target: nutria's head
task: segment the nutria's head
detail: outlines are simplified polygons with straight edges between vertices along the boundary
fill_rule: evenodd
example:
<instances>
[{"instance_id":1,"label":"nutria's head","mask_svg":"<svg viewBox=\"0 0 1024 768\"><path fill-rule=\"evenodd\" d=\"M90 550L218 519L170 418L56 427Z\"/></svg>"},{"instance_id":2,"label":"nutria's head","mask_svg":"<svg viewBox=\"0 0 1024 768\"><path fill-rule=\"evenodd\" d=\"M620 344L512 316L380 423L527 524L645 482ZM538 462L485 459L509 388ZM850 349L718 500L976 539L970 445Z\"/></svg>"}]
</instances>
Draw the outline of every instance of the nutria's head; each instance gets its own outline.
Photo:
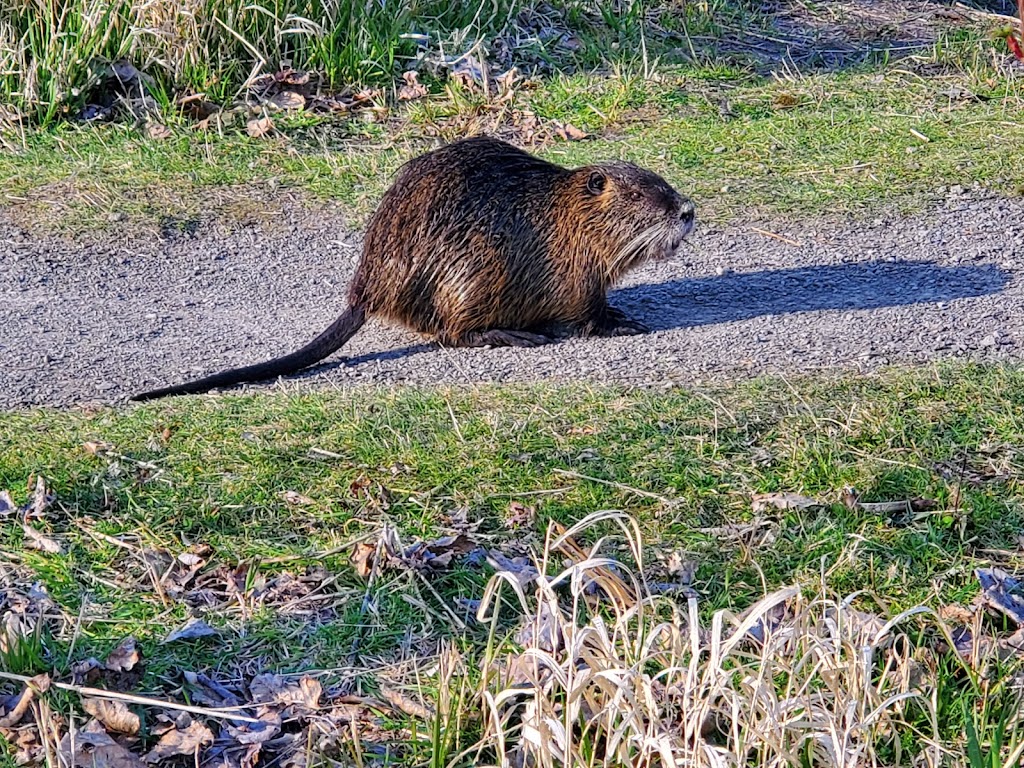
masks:
<instances>
[{"instance_id":1,"label":"nutria's head","mask_svg":"<svg viewBox=\"0 0 1024 768\"><path fill-rule=\"evenodd\" d=\"M585 216L593 226L593 234L606 240L610 275L615 276L645 261L670 257L678 248L687 234L694 228L695 207L692 201L681 195L659 175L628 162L609 162L579 168L572 172L573 184Z\"/></svg>"}]
</instances>

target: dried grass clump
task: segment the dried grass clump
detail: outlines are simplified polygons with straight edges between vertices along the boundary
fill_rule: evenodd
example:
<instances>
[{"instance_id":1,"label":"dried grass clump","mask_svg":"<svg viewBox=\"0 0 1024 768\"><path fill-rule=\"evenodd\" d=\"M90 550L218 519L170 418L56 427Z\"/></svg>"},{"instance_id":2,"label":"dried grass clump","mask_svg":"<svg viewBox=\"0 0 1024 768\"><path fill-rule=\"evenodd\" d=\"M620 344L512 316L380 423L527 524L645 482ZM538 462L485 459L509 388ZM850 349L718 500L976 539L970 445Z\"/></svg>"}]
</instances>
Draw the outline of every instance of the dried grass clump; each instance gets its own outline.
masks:
<instances>
[{"instance_id":1,"label":"dried grass clump","mask_svg":"<svg viewBox=\"0 0 1024 768\"><path fill-rule=\"evenodd\" d=\"M696 599L689 597L685 614L669 599L652 596L640 577L600 553L602 539L582 559L574 558L556 575L524 584L509 572L498 572L487 589L477 616L496 625L501 614L517 608L525 621L516 638L522 652L489 658L484 670L485 736L480 746L505 766L760 766L890 766L910 762L902 747L908 734L919 765L939 765L941 755L930 680L913 658L914 644L899 628L907 619L928 609L917 607L886 620L853 608L853 598L835 599L823 583L809 598L796 586L770 594L739 616L723 610L713 614L709 626L700 625ZM621 513L598 513L565 532L549 531L539 567L542 575L573 551L573 536L600 523L616 523L623 531L642 575L641 540L638 526ZM510 589L517 601L505 600Z\"/></svg>"}]
</instances>

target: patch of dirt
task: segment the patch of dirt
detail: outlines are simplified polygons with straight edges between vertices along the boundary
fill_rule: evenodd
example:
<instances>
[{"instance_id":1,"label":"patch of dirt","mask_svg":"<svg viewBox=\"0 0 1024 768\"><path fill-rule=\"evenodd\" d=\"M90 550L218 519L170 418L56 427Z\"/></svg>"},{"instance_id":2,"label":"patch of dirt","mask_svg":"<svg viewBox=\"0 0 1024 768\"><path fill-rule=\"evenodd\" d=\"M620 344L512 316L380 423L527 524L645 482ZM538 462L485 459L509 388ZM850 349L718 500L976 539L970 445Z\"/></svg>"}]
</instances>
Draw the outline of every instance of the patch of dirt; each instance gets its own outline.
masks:
<instances>
[{"instance_id":1,"label":"patch of dirt","mask_svg":"<svg viewBox=\"0 0 1024 768\"><path fill-rule=\"evenodd\" d=\"M719 227L699 222L690 244L670 261L646 265L610 294L610 301L653 329L643 336L567 340L533 349L439 349L405 330L372 320L333 358L278 385L286 389L412 383L419 385L548 380L614 382L642 385L697 384L767 373L800 373L827 370L865 371L937 360L1021 361L1024 350L1023 202L953 188L925 213L909 218L892 213L868 221L750 221ZM209 225L184 238L132 237L125 230L85 242L31 236L0 217L0 408L119 401L131 394L296 350L340 314L362 241L335 213L283 206L273 226Z\"/></svg>"}]
</instances>

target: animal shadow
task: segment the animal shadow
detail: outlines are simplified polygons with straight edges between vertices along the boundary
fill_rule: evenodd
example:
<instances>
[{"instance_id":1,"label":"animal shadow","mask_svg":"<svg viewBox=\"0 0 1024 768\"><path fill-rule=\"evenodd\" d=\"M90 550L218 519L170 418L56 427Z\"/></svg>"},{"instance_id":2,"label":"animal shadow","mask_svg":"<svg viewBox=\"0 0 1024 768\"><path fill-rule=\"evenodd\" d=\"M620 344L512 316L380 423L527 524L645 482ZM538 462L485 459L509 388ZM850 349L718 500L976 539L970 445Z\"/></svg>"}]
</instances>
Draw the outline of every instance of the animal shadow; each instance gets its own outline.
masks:
<instances>
[{"instance_id":1,"label":"animal shadow","mask_svg":"<svg viewBox=\"0 0 1024 768\"><path fill-rule=\"evenodd\" d=\"M1009 283L1009 273L996 265L945 266L929 261L898 261L803 267L674 280L655 284L642 284L611 291L609 302L654 331L676 329L744 320L760 316L831 310L859 310L934 303L998 293ZM310 376L336 368L397 359L437 350L437 344L418 343L404 347L342 358L308 369L301 375Z\"/></svg>"},{"instance_id":2,"label":"animal shadow","mask_svg":"<svg viewBox=\"0 0 1024 768\"><path fill-rule=\"evenodd\" d=\"M664 330L738 321L766 315L835 310L862 310L943 302L998 293L1009 283L1009 273L996 265L945 266L929 261L897 261L801 267L668 281L660 284L643 284L619 289L610 294L609 301L654 330Z\"/></svg>"}]
</instances>

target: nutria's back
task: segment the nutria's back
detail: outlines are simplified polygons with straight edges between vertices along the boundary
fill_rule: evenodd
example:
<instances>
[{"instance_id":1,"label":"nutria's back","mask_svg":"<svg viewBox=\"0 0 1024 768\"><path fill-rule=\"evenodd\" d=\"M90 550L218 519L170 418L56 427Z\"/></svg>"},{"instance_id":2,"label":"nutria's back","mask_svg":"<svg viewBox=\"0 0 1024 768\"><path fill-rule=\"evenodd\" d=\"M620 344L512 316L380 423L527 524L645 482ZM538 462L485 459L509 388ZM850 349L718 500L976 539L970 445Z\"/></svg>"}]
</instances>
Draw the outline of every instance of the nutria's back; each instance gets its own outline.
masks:
<instances>
[{"instance_id":1,"label":"nutria's back","mask_svg":"<svg viewBox=\"0 0 1024 768\"><path fill-rule=\"evenodd\" d=\"M621 273L658 250L673 250L681 237L679 207L688 204L659 176L628 163L614 162L573 170L562 168L495 139L480 137L459 141L407 162L381 201L365 236L363 256L353 286L353 301L363 301L369 314L378 314L452 343L470 331L491 328L529 328L552 321L582 323L593 310L593 303Z\"/></svg>"}]
</instances>

